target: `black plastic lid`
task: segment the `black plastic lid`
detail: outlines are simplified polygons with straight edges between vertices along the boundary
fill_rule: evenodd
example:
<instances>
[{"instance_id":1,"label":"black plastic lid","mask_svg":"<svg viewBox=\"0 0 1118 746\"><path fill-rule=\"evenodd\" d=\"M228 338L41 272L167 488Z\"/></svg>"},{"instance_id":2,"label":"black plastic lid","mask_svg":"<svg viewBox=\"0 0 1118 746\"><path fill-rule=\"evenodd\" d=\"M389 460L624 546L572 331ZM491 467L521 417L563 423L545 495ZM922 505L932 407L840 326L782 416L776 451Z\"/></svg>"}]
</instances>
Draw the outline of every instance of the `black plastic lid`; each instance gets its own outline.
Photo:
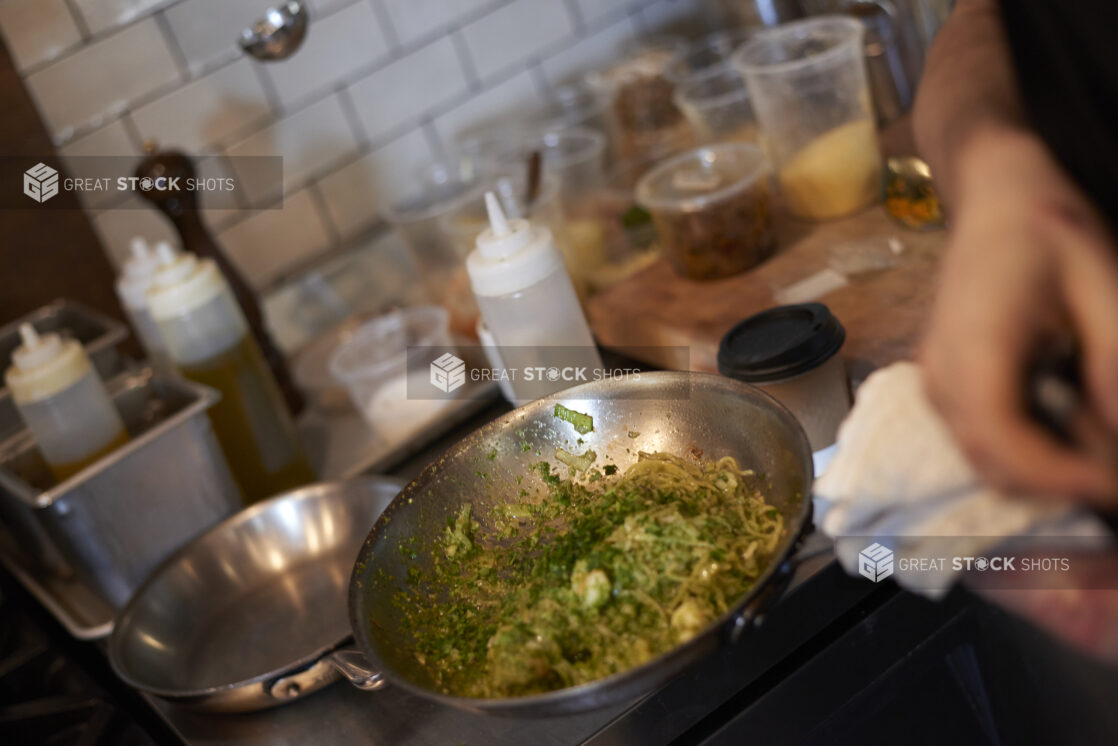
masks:
<instances>
[{"instance_id":1,"label":"black plastic lid","mask_svg":"<svg viewBox=\"0 0 1118 746\"><path fill-rule=\"evenodd\" d=\"M800 375L820 366L840 350L845 340L845 329L825 305L817 303L776 307L747 318L728 332L721 341L718 354L718 368L721 374L748 383L772 382Z\"/></svg>"}]
</instances>

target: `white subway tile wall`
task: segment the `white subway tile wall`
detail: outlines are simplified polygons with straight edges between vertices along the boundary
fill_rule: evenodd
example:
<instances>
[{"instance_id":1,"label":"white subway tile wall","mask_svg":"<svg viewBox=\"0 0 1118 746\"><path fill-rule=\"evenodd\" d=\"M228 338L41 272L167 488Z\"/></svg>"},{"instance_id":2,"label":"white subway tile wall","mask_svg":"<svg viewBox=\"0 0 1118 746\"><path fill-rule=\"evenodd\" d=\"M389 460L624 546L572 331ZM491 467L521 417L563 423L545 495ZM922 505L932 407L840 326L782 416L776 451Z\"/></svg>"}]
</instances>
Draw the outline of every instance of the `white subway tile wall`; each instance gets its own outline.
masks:
<instances>
[{"instance_id":1,"label":"white subway tile wall","mask_svg":"<svg viewBox=\"0 0 1118 746\"><path fill-rule=\"evenodd\" d=\"M170 5L174 0L70 0L84 21L90 32L96 34L120 25L126 24L144 16L161 7Z\"/></svg>"},{"instance_id":2,"label":"white subway tile wall","mask_svg":"<svg viewBox=\"0 0 1118 746\"><path fill-rule=\"evenodd\" d=\"M291 267L328 248L330 244L329 231L309 191L305 189L285 197L282 208L262 210L218 234L218 241L227 252L232 262L258 287L265 286Z\"/></svg>"},{"instance_id":3,"label":"white subway tile wall","mask_svg":"<svg viewBox=\"0 0 1118 746\"><path fill-rule=\"evenodd\" d=\"M370 206L383 206L406 196L415 189L410 178L417 168L432 157L428 141L421 129L413 129L406 134L372 151L321 180L318 186L331 219L344 238L355 236L378 219L377 209L370 211Z\"/></svg>"},{"instance_id":4,"label":"white subway tile wall","mask_svg":"<svg viewBox=\"0 0 1118 746\"><path fill-rule=\"evenodd\" d=\"M90 171L88 162L69 160L71 156L78 157L101 156L138 156L140 151L130 136L123 119L119 119L85 136L74 140L59 148L59 154L67 159L68 175L80 179L92 178L99 174ZM120 201L111 191L81 191L80 197L87 208L106 207Z\"/></svg>"},{"instance_id":5,"label":"white subway tile wall","mask_svg":"<svg viewBox=\"0 0 1118 746\"><path fill-rule=\"evenodd\" d=\"M362 2L345 8L314 23L302 46L296 54L286 60L269 64L263 68L271 80L285 109L294 109L298 103L321 95L324 83L341 84L358 71L368 72L373 64L387 59L389 47L369 2Z\"/></svg>"},{"instance_id":6,"label":"white subway tile wall","mask_svg":"<svg viewBox=\"0 0 1118 746\"><path fill-rule=\"evenodd\" d=\"M320 176L352 159L357 154L359 146L358 139L344 111L339 95L332 94L238 143L226 150L228 156L279 156L283 158L283 184L259 181L259 169L246 169L239 174L249 203L255 206L262 206L281 195L280 191L300 184L312 176Z\"/></svg>"},{"instance_id":7,"label":"white subway tile wall","mask_svg":"<svg viewBox=\"0 0 1118 746\"><path fill-rule=\"evenodd\" d=\"M76 130L92 128L118 116L144 97L180 81L180 73L155 19L149 18L87 46L32 74L25 81L50 131L57 140L69 140Z\"/></svg>"},{"instance_id":8,"label":"white subway tile wall","mask_svg":"<svg viewBox=\"0 0 1118 746\"><path fill-rule=\"evenodd\" d=\"M193 153L207 153L231 138L245 135L252 127L270 123L273 111L263 86L253 67L255 63L247 59L241 59L201 77L133 111L132 118L142 138L157 141L161 146L178 148Z\"/></svg>"},{"instance_id":9,"label":"white subway tile wall","mask_svg":"<svg viewBox=\"0 0 1118 746\"><path fill-rule=\"evenodd\" d=\"M395 31L398 43L406 45L459 25L463 20L478 16L487 10L491 10L505 3L500 0L382 0L382 4L386 11L387 19Z\"/></svg>"},{"instance_id":10,"label":"white subway tile wall","mask_svg":"<svg viewBox=\"0 0 1118 746\"><path fill-rule=\"evenodd\" d=\"M243 29L251 26L269 4L260 0L183 0L164 11L164 15L172 36L180 49L192 74L196 75L205 69L242 56L237 41Z\"/></svg>"},{"instance_id":11,"label":"white subway tile wall","mask_svg":"<svg viewBox=\"0 0 1118 746\"><path fill-rule=\"evenodd\" d=\"M624 14L628 11L647 3L635 2L631 0L576 0L577 7L585 23L590 24L605 18L615 18Z\"/></svg>"},{"instance_id":12,"label":"white subway tile wall","mask_svg":"<svg viewBox=\"0 0 1118 746\"><path fill-rule=\"evenodd\" d=\"M442 37L384 67L352 85L349 90L358 117L366 137L376 141L401 127L414 126L424 114L446 103L468 95L469 83L460 63L454 43L450 37Z\"/></svg>"},{"instance_id":13,"label":"white subway tile wall","mask_svg":"<svg viewBox=\"0 0 1118 746\"><path fill-rule=\"evenodd\" d=\"M614 57L620 45L634 37L705 19L704 0L308 0L311 22L305 45L290 60L265 65L244 57L236 43L241 31L279 0L0 0L0 31L49 130L63 155L138 155L147 139L200 156L204 173L226 167L220 156L277 155L284 157L284 185L246 182L238 202L259 209L283 198L283 209L241 210L212 205L204 215L252 283L261 288L315 256L354 239L374 224L387 204L414 190L415 167L452 149L460 134L533 110L548 100L552 88ZM86 202L107 253L119 262L133 233L156 239L172 236L168 222L151 208L124 209L94 197ZM133 197L124 206L138 207Z\"/></svg>"},{"instance_id":14,"label":"white subway tile wall","mask_svg":"<svg viewBox=\"0 0 1118 746\"><path fill-rule=\"evenodd\" d=\"M0 29L17 69L26 70L37 64L54 59L81 42L81 33L75 20L63 0L8 0L0 4Z\"/></svg>"},{"instance_id":15,"label":"white subway tile wall","mask_svg":"<svg viewBox=\"0 0 1118 746\"><path fill-rule=\"evenodd\" d=\"M464 26L462 34L478 75L484 80L506 71L532 56L557 45L572 34L574 24L566 3L553 0L513 0L513 2Z\"/></svg>"}]
</instances>

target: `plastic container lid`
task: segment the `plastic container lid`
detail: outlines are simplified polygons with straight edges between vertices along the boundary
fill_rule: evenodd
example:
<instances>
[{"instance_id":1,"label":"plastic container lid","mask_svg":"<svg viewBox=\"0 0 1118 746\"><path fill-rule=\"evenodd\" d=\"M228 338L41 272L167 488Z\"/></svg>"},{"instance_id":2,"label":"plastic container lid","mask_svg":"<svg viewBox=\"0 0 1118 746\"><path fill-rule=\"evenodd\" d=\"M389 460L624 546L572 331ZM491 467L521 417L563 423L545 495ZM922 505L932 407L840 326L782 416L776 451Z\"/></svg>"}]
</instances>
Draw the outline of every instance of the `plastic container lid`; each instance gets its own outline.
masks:
<instances>
[{"instance_id":1,"label":"plastic container lid","mask_svg":"<svg viewBox=\"0 0 1118 746\"><path fill-rule=\"evenodd\" d=\"M845 329L825 305L816 303L776 307L752 316L738 324L721 339L718 355L718 368L721 374L748 383L762 383L783 380L804 374L823 364L839 351L845 340Z\"/></svg>"},{"instance_id":2,"label":"plastic container lid","mask_svg":"<svg viewBox=\"0 0 1118 746\"><path fill-rule=\"evenodd\" d=\"M649 210L692 211L702 210L712 203L720 201L739 193L752 185L767 173L768 162L760 147L737 143L725 143L692 150L670 159L658 166L641 178L636 188L636 201Z\"/></svg>"},{"instance_id":3,"label":"plastic container lid","mask_svg":"<svg viewBox=\"0 0 1118 746\"><path fill-rule=\"evenodd\" d=\"M21 404L44 400L71 386L92 369L90 362L79 342L53 333L40 336L29 322L19 326L22 343L12 354L12 365L6 373L6 383L15 401Z\"/></svg>"},{"instance_id":4,"label":"plastic container lid","mask_svg":"<svg viewBox=\"0 0 1118 746\"><path fill-rule=\"evenodd\" d=\"M507 219L494 192L486 192L486 203L491 225L479 234L476 240L476 249L467 256L467 268L474 294L489 297L508 295L530 287L562 267L562 258L548 229L520 219Z\"/></svg>"},{"instance_id":5,"label":"plastic container lid","mask_svg":"<svg viewBox=\"0 0 1118 746\"><path fill-rule=\"evenodd\" d=\"M157 321L178 317L205 304L226 288L226 283L215 263L209 259L200 260L190 252L176 253L168 243L161 243L155 248L160 264L147 295L147 301L152 317Z\"/></svg>"}]
</instances>

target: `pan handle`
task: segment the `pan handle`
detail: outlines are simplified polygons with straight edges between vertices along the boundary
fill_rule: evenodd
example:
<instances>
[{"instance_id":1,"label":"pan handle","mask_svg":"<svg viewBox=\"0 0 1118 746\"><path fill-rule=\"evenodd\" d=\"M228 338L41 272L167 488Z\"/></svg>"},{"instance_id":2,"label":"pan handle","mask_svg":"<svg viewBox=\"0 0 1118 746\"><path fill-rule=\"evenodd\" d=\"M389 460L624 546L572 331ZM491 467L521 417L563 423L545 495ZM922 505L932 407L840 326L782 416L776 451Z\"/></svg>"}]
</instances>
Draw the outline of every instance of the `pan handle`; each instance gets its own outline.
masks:
<instances>
[{"instance_id":1,"label":"pan handle","mask_svg":"<svg viewBox=\"0 0 1118 746\"><path fill-rule=\"evenodd\" d=\"M384 679L382 673L371 668L367 660L361 651L355 647L346 647L335 651L329 655L327 659L333 667L355 687L361 690L370 691L383 688L387 683Z\"/></svg>"},{"instance_id":2,"label":"pan handle","mask_svg":"<svg viewBox=\"0 0 1118 746\"><path fill-rule=\"evenodd\" d=\"M785 559L769 582L750 603L731 619L728 629L728 636L731 643L737 643L747 628L751 626L758 626L763 623L765 615L781 597L787 588L796 569L809 560L833 551L833 542L821 533L808 533L799 538L791 555Z\"/></svg>"},{"instance_id":3,"label":"pan handle","mask_svg":"<svg viewBox=\"0 0 1118 746\"><path fill-rule=\"evenodd\" d=\"M747 628L751 626L758 626L763 622L765 614L783 594L794 571L794 562L790 559L785 561L769 582L730 622L728 634L731 643L737 643Z\"/></svg>"},{"instance_id":4,"label":"pan handle","mask_svg":"<svg viewBox=\"0 0 1118 746\"><path fill-rule=\"evenodd\" d=\"M315 691L337 680L339 674L332 662L328 654L295 671L289 671L265 684L263 688L266 696L281 702L292 700Z\"/></svg>"}]
</instances>

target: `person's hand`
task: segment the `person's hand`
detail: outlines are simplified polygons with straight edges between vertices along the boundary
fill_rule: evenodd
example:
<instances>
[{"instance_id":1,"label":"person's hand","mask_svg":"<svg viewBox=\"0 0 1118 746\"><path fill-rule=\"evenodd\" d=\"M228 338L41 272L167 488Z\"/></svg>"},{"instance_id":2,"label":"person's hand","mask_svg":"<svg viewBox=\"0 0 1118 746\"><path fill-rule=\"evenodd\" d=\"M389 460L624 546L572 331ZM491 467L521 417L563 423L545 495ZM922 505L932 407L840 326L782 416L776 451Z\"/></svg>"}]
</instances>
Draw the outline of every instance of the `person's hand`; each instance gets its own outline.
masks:
<instances>
[{"instance_id":1,"label":"person's hand","mask_svg":"<svg viewBox=\"0 0 1118 746\"><path fill-rule=\"evenodd\" d=\"M921 353L928 394L978 472L991 483L1008 491L1080 497L1109 505L1118 495L1118 476L1105 458L1061 445L1028 418L1024 408L1025 373L1030 360L1048 341L1069 336L1079 343L1090 409L1098 416L1106 433L1118 435L1118 247L1100 217L1037 137L1022 131L979 132L969 142L958 162L950 239L935 307Z\"/></svg>"}]
</instances>

